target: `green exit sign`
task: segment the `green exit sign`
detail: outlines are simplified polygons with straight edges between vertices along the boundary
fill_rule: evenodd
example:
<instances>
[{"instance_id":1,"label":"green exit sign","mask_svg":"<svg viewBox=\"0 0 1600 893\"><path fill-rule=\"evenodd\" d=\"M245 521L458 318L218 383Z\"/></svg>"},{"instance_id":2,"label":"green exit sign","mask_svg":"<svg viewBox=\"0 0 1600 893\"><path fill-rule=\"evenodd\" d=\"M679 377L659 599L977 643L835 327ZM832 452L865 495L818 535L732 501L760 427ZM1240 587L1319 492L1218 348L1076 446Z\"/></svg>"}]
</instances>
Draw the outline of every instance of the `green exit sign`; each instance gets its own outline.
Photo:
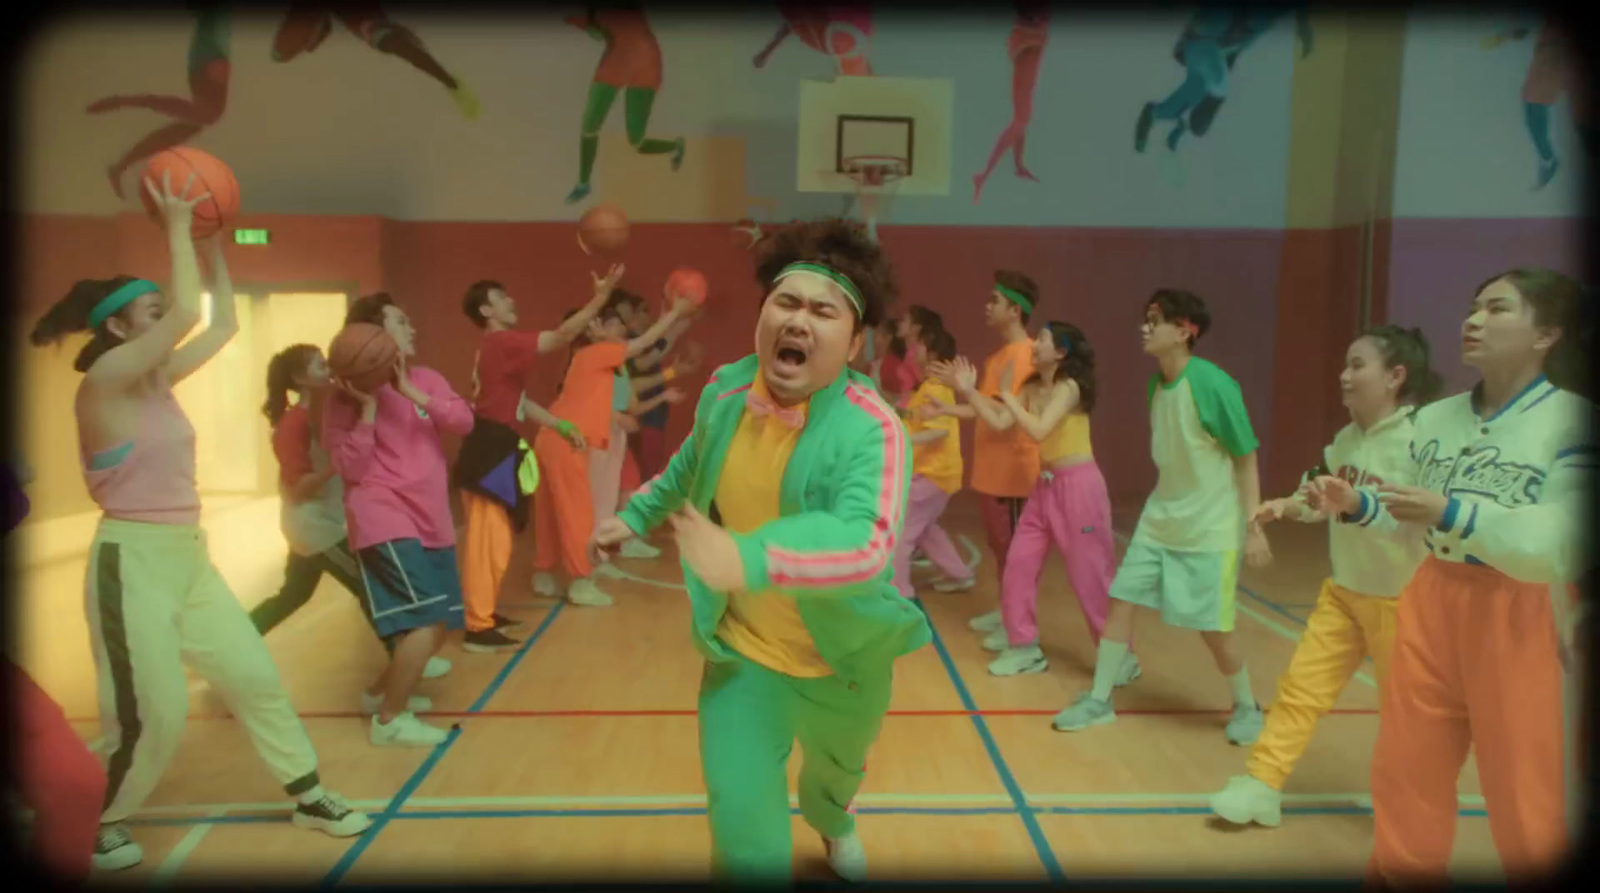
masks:
<instances>
[{"instance_id":1,"label":"green exit sign","mask_svg":"<svg viewBox=\"0 0 1600 893\"><path fill-rule=\"evenodd\" d=\"M237 245L267 245L270 241L270 234L268 229L235 229L234 234L234 240Z\"/></svg>"}]
</instances>

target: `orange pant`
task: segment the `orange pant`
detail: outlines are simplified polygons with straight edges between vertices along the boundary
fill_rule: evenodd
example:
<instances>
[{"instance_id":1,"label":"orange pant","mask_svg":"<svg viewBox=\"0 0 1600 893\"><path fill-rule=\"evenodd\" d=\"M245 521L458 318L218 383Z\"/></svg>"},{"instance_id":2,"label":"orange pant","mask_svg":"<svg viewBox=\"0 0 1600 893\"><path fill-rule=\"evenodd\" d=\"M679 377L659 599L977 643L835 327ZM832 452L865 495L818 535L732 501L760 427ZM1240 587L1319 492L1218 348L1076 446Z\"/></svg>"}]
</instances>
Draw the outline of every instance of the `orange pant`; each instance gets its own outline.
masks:
<instances>
[{"instance_id":1,"label":"orange pant","mask_svg":"<svg viewBox=\"0 0 1600 893\"><path fill-rule=\"evenodd\" d=\"M1491 832L1508 880L1529 879L1555 869L1569 846L1565 815L1561 670L1549 586L1518 583L1487 567L1447 563L1431 557L1424 562L1400 597L1397 635L1381 705L1378 740L1372 762L1371 789L1375 820L1375 845L1368 874L1390 885L1443 882L1453 845L1458 811L1457 784L1470 747L1475 751Z\"/></svg>"},{"instance_id":2,"label":"orange pant","mask_svg":"<svg viewBox=\"0 0 1600 893\"><path fill-rule=\"evenodd\" d=\"M499 592L512 555L513 534L510 516L501 504L480 494L464 490L460 492L465 515L465 528L458 556L461 583L465 606L465 626L468 631L475 632L492 628Z\"/></svg>"},{"instance_id":3,"label":"orange pant","mask_svg":"<svg viewBox=\"0 0 1600 893\"><path fill-rule=\"evenodd\" d=\"M559 562L568 576L574 580L587 577L593 572L587 546L593 534L594 512L588 466L588 451L576 449L552 429L542 428L535 438L534 451L540 465L541 483L535 495L535 571L552 572Z\"/></svg>"}]
</instances>

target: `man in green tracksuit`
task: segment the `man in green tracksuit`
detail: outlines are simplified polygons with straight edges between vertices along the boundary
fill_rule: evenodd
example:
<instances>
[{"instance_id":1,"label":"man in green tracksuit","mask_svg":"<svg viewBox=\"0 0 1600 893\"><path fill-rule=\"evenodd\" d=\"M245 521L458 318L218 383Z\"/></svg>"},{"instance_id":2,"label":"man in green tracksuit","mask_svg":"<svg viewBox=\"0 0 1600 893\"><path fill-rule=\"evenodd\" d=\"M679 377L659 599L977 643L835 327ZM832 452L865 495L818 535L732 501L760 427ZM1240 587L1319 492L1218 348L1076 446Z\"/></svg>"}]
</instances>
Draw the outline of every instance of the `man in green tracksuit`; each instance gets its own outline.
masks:
<instances>
[{"instance_id":1,"label":"man in green tracksuit","mask_svg":"<svg viewBox=\"0 0 1600 893\"><path fill-rule=\"evenodd\" d=\"M798 784L801 813L823 839L831 867L846 880L864 879L866 860L850 808L890 701L893 662L931 641L932 632L919 607L896 593L890 568L910 484L911 452L904 426L867 377L846 368L893 294L892 272L876 245L854 223L834 220L795 225L772 238L756 271L765 296L756 332L757 353L718 369L699 400L693 430L662 473L642 487L616 519L597 530L596 547L605 550L669 521L679 546L692 607L694 643L707 660L699 700L700 738L717 876L733 880L791 880L792 851L786 763L797 737L805 757Z\"/></svg>"}]
</instances>

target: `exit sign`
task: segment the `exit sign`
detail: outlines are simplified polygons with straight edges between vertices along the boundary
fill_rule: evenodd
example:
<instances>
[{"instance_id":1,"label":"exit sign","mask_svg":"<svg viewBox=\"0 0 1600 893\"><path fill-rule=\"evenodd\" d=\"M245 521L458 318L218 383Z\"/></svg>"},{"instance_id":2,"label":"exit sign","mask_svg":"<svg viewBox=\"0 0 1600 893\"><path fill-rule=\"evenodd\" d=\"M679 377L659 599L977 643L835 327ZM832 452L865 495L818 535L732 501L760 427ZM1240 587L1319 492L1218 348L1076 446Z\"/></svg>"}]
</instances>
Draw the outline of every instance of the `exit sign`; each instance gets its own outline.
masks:
<instances>
[{"instance_id":1,"label":"exit sign","mask_svg":"<svg viewBox=\"0 0 1600 893\"><path fill-rule=\"evenodd\" d=\"M270 241L270 234L268 229L235 229L234 234L234 240L237 245L267 245Z\"/></svg>"}]
</instances>

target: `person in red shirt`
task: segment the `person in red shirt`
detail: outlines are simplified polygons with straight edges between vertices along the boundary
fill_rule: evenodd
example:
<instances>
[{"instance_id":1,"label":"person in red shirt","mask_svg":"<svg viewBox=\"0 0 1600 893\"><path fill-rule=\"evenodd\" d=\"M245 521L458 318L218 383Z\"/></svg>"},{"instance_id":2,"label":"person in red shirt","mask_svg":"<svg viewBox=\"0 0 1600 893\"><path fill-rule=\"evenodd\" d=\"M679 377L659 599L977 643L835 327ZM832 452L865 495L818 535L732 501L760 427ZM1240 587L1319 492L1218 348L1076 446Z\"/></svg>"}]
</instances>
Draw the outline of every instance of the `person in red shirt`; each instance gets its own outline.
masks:
<instances>
[{"instance_id":1,"label":"person in red shirt","mask_svg":"<svg viewBox=\"0 0 1600 893\"><path fill-rule=\"evenodd\" d=\"M463 300L463 313L485 332L474 365L472 397L475 416L474 429L462 442L453 474L466 517L460 557L465 614L464 651L486 653L515 647L521 643L505 633L519 624L495 611L502 582L510 561L514 533L527 527L528 503L518 484L518 471L528 449L517 428L526 415L581 450L585 445L583 435L574 424L552 414L524 395L524 380L536 357L569 347L603 308L624 268L614 264L603 278L595 274L591 300L552 331L517 331L517 305L501 283L486 279L470 285Z\"/></svg>"},{"instance_id":2,"label":"person in red shirt","mask_svg":"<svg viewBox=\"0 0 1600 893\"><path fill-rule=\"evenodd\" d=\"M561 592L553 573L559 561L569 580L566 599L576 605L608 606L613 600L590 579L593 568L589 547L595 523L588 449L605 450L610 444L616 372L628 361L651 348L672 325L693 309L693 300L675 296L671 308L640 336L628 340L626 326L613 309L590 323L587 334L591 342L573 351L558 397L550 408L556 416L573 421L589 449L572 443L550 428L540 429L533 446L543 477L534 499L536 541L534 586L537 593L553 598Z\"/></svg>"}]
</instances>

